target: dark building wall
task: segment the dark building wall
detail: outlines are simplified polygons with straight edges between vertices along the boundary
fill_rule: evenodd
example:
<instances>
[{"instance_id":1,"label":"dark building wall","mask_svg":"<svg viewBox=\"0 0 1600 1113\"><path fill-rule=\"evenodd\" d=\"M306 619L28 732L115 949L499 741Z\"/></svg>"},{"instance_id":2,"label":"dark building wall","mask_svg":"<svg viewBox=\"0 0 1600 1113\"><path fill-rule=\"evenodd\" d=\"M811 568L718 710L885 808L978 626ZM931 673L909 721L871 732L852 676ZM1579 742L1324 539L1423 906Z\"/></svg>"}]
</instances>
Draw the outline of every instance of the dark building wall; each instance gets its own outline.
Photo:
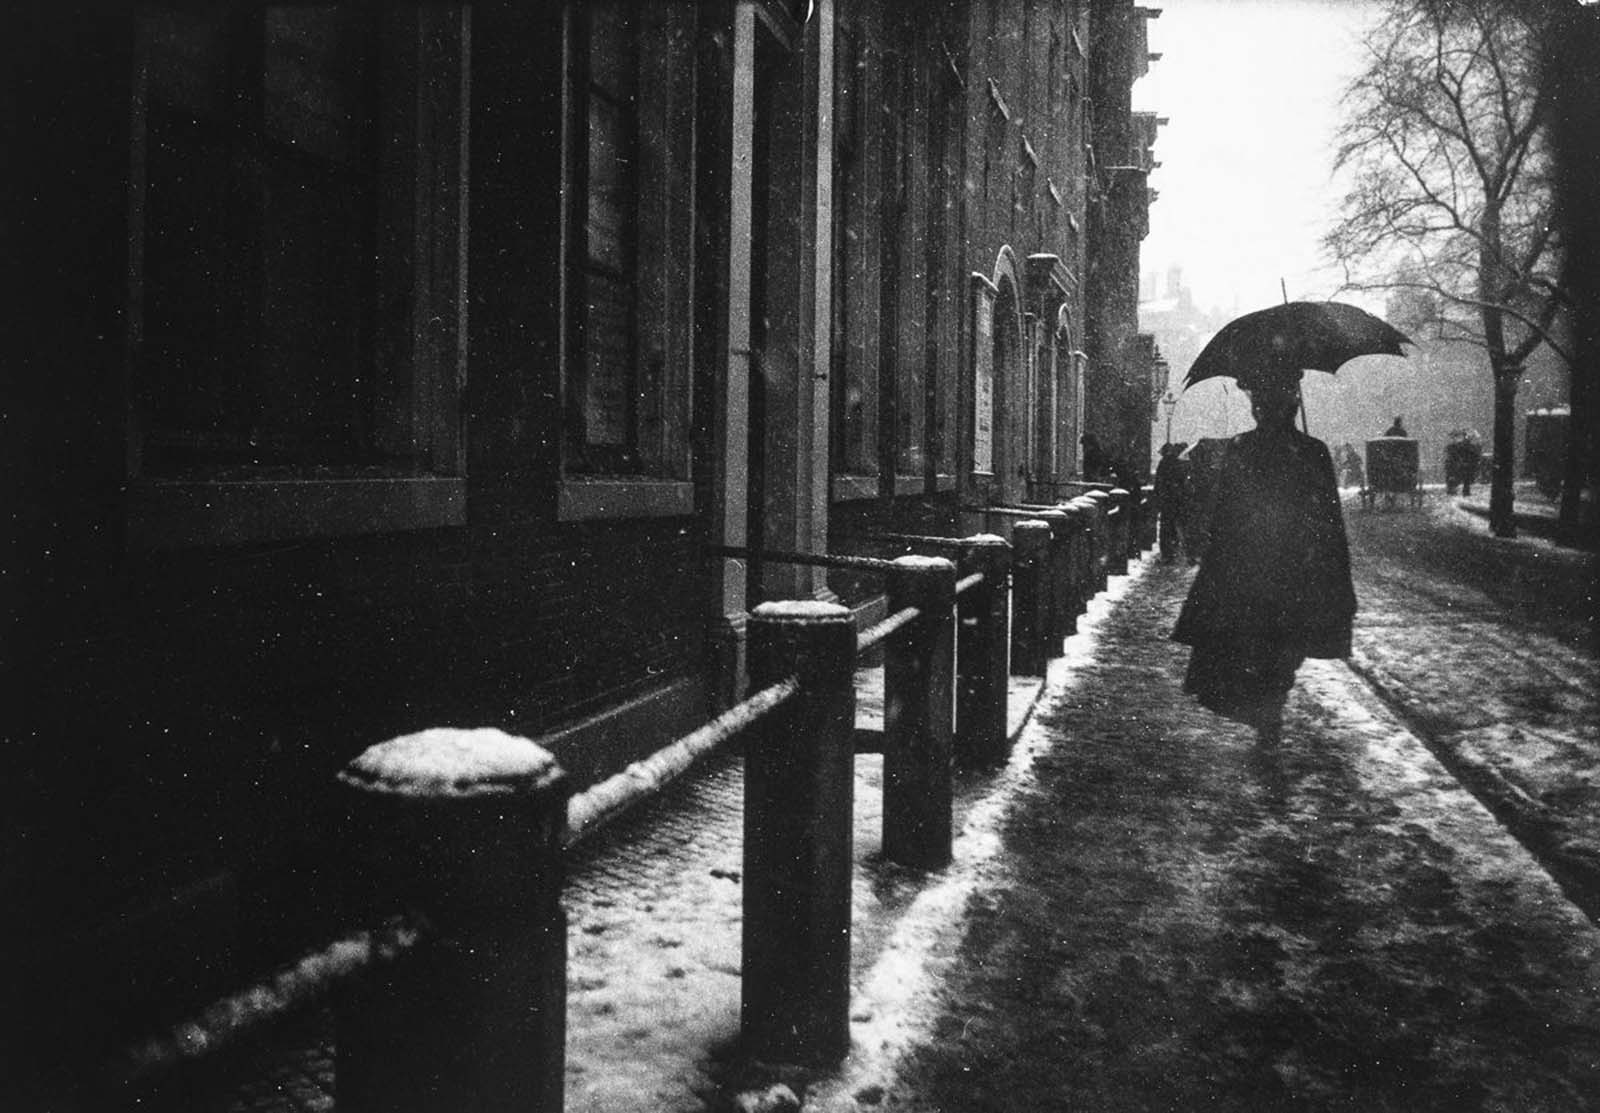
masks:
<instances>
[{"instance_id":1,"label":"dark building wall","mask_svg":"<svg viewBox=\"0 0 1600 1113\"><path fill-rule=\"evenodd\" d=\"M392 219L376 236L390 258L367 324L402 369L385 404L416 419L391 437L410 453L406 463L280 465L271 513L236 498L266 472L174 476L152 472L144 410L183 382L149 378L141 343L154 332L142 291L150 203L137 128L135 18L39 5L7 106L17 160L17 255L28 270L8 326L15 379L18 634L3 660L9 689L25 693L5 780L13 810L3 886L35 1000L71 965L100 1030L137 1018L138 1001L195 993L337 912L335 891L319 884L338 837L327 795L335 769L369 743L430 725L491 725L549 740L579 786L674 735L703 709L707 628L727 598L705 555L727 418L733 323L757 294L730 277L735 161L732 4L647 5L637 10L668 25L670 51L641 60L660 95L641 105L640 153L646 159L631 345L642 387L631 460L604 436L587 437L582 353L599 335L574 290L574 198L585 184L564 54L562 5L494 1L462 7L378 5L372 18L402 20L390 46L407 47L416 17L435 20L416 97L392 97L381 125L404 133L384 154L408 176L370 201ZM1019 440L1039 417L1023 368L1059 305L1083 320L1085 42L1093 32L1080 4L988 2L840 6L835 104L851 103L852 152L840 151L834 202L833 467L827 548L867 552L876 533L955 533L965 507L1008 495L993 478L973 475L977 274L999 283L1008 347L993 436L998 462L1038 470ZM813 168L819 153L795 142L755 180L776 191ZM581 728L636 701L647 729ZM827 587L850 603L870 602L880 585L830 576ZM789 47L781 89L798 88L800 48ZM368 486L390 492L386 502L348 498Z\"/></svg>"},{"instance_id":2,"label":"dark building wall","mask_svg":"<svg viewBox=\"0 0 1600 1113\"><path fill-rule=\"evenodd\" d=\"M71 10L41 14L7 99L23 173L15 253L28 268L10 333L22 464L12 475L17 536L15 639L7 638L6 691L25 693L7 755L8 831L3 895L21 949L11 953L39 973L38 996L51 996L63 964L78 964L107 1029L145 992L182 996L208 977L195 955L129 955L133 922L181 940L178 923L208 922L220 965L281 944L250 912L284 874L312 885L331 845L326 793L336 768L368 744L429 725L489 725L540 736L649 693L665 693L648 730L561 733L553 744L579 786L662 742L700 713L706 567L703 516L561 517L560 230L561 39L558 7L478 3L470 9L470 162L464 168L468 290L459 387L463 500L456 521L427 528L375 528L356 519L270 537L176 539L139 522L141 478L130 471L130 205L133 19ZM676 318L660 326L685 344L692 335L692 286L682 281ZM721 252L715 220L696 227L701 251ZM703 95L711 104L728 99L713 65ZM675 163L669 171L688 199L694 167ZM687 409L674 417L689 440L696 419ZM455 136L435 140L448 160Z\"/></svg>"},{"instance_id":3,"label":"dark building wall","mask_svg":"<svg viewBox=\"0 0 1600 1113\"><path fill-rule=\"evenodd\" d=\"M1147 69L1145 21L1150 13L1128 0L1092 0L1091 9L1090 85L1092 100L1092 131L1095 161L1088 204L1088 232L1086 349L1089 360L1086 427L1111 457L1135 468L1142 467L1148 456L1150 405L1149 367L1131 349L1138 327L1139 245L1148 229L1149 192L1145 182L1150 164L1145 130L1136 124L1131 108L1131 86Z\"/></svg>"},{"instance_id":4,"label":"dark building wall","mask_svg":"<svg viewBox=\"0 0 1600 1113\"><path fill-rule=\"evenodd\" d=\"M836 296L831 546L843 549L876 532L948 531L958 525L960 505L1027 496L1029 481L1066 479L1076 467L1072 449L1029 454L1028 441L1058 443L1045 426L1064 423L1061 414L1037 413L1049 370L1041 363L1029 380L1028 350L1041 341L1054 346L1060 306L1079 331L1060 335L1058 410L1077 394L1064 385L1077 366L1069 351L1081 343L1082 185L1087 65L1079 49L1087 26L1076 3L988 3L843 7L840 14L838 196L835 204L839 283ZM975 469L975 394L973 352L977 290L973 274L998 283L992 329L1010 329L995 375L991 464ZM1028 258L1042 253L1061 259L1049 291L1030 283ZM996 470L1013 473L1006 492Z\"/></svg>"}]
</instances>

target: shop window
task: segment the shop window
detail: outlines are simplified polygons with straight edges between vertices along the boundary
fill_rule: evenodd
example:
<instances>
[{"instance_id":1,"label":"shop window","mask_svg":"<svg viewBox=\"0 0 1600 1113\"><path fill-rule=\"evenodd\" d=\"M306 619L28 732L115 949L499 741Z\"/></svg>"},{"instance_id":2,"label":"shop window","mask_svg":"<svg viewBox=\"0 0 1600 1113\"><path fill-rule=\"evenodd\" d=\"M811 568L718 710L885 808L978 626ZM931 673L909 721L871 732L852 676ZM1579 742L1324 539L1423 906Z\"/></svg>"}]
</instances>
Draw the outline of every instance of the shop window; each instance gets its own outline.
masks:
<instances>
[{"instance_id":1,"label":"shop window","mask_svg":"<svg viewBox=\"0 0 1600 1113\"><path fill-rule=\"evenodd\" d=\"M461 520L462 497L458 405L464 128L463 14L350 4L231 4L148 7L138 13L131 211L133 255L130 271L132 542L157 546L422 527Z\"/></svg>"}]
</instances>

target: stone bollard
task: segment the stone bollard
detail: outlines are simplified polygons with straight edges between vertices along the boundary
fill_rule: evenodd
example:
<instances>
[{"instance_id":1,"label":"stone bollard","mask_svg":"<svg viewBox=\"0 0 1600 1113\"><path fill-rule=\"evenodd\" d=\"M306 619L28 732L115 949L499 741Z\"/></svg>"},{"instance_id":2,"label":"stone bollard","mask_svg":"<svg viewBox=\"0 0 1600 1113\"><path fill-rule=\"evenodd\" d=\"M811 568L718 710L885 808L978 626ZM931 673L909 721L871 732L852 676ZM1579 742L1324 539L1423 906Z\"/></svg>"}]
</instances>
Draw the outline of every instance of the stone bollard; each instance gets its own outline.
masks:
<instances>
[{"instance_id":1,"label":"stone bollard","mask_svg":"<svg viewBox=\"0 0 1600 1113\"><path fill-rule=\"evenodd\" d=\"M891 615L911 606L920 609L921 616L889 637L885 656L885 685L883 849L886 859L915 868L934 869L951 861L952 760L954 701L955 601L956 565L942 557L904 556L895 559L887 577L888 607Z\"/></svg>"},{"instance_id":2,"label":"stone bollard","mask_svg":"<svg viewBox=\"0 0 1600 1113\"><path fill-rule=\"evenodd\" d=\"M856 633L850 610L836 604L808 601L762 603L751 614L749 655L752 690L762 688L795 674L801 678L800 691L754 726L745 747L745 785L741 1027L748 1054L797 1063L835 1063L848 1051L852 860Z\"/></svg>"},{"instance_id":3,"label":"stone bollard","mask_svg":"<svg viewBox=\"0 0 1600 1113\"><path fill-rule=\"evenodd\" d=\"M411 951L344 987L336 997L338 1109L343 1113L451 1113L468 1109L490 1113L558 1113L563 1108L566 983L566 917L559 901L563 878L562 845L569 793L565 775L548 751L526 739L486 728L428 730L372 746L338 774L351 819L352 883L420 915L434 933Z\"/></svg>"},{"instance_id":4,"label":"stone bollard","mask_svg":"<svg viewBox=\"0 0 1600 1113\"><path fill-rule=\"evenodd\" d=\"M963 575L981 571L983 582L962 595L957 602L959 626L957 646L956 747L963 764L987 765L1004 759L1008 734L1008 704L1010 661L1009 601L1012 549L1009 543L995 534L978 534L962 540L960 570Z\"/></svg>"},{"instance_id":5,"label":"stone bollard","mask_svg":"<svg viewBox=\"0 0 1600 1113\"><path fill-rule=\"evenodd\" d=\"M1110 557L1112 546L1112 532L1111 505L1109 496L1105 491L1092 490L1083 497L1095 508L1094 531L1094 547L1095 589L1097 593L1106 589L1110 572Z\"/></svg>"},{"instance_id":6,"label":"stone bollard","mask_svg":"<svg viewBox=\"0 0 1600 1113\"><path fill-rule=\"evenodd\" d=\"M1075 614L1072 601L1069 568L1069 557L1073 524L1068 516L1058 508L1038 511L1037 517L1050 525L1050 541L1046 565L1047 571L1046 597L1049 637L1046 652L1050 658L1060 656L1062 640L1075 630Z\"/></svg>"},{"instance_id":7,"label":"stone bollard","mask_svg":"<svg viewBox=\"0 0 1600 1113\"><path fill-rule=\"evenodd\" d=\"M1043 521L1029 518L1014 523L1012 540L1014 549L1012 604L1012 667L1018 675L1043 676L1047 659L1046 650L1048 632L1046 590L1050 525Z\"/></svg>"},{"instance_id":8,"label":"stone bollard","mask_svg":"<svg viewBox=\"0 0 1600 1113\"><path fill-rule=\"evenodd\" d=\"M1075 618L1086 613L1088 605L1094 594L1092 532L1095 511L1092 505L1075 499L1062 507L1074 523L1070 559Z\"/></svg>"},{"instance_id":9,"label":"stone bollard","mask_svg":"<svg viewBox=\"0 0 1600 1113\"><path fill-rule=\"evenodd\" d=\"M1110 500L1111 535L1108 550L1108 572L1117 575L1127 574L1128 569L1130 538L1132 531L1131 493L1121 488L1115 488L1109 492Z\"/></svg>"}]
</instances>

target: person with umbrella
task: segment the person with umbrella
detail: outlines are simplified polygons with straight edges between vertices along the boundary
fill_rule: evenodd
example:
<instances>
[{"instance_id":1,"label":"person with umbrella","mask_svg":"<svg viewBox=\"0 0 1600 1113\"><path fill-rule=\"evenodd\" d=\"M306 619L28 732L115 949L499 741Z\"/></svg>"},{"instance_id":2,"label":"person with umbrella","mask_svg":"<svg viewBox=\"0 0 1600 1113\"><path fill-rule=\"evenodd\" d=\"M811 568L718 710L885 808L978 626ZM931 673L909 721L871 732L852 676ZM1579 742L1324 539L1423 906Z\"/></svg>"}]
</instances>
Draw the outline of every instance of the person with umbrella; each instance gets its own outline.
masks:
<instances>
[{"instance_id":1,"label":"person with umbrella","mask_svg":"<svg viewBox=\"0 0 1600 1113\"><path fill-rule=\"evenodd\" d=\"M1331 453L1325 443L1295 428L1303 367L1334 369L1359 354L1400 354L1405 336L1355 307L1301 301L1239 319L1224 328L1193 364L1185 386L1215 375L1232 375L1249 397L1256 427L1228 441L1209 510L1211 524L1207 546L1171 636L1192 650L1183 688L1209 710L1254 728L1261 744L1274 744L1281 738L1283 710L1298 668L1307 657L1338 658L1349 655L1356 602L1350 570L1349 551Z\"/></svg>"}]
</instances>

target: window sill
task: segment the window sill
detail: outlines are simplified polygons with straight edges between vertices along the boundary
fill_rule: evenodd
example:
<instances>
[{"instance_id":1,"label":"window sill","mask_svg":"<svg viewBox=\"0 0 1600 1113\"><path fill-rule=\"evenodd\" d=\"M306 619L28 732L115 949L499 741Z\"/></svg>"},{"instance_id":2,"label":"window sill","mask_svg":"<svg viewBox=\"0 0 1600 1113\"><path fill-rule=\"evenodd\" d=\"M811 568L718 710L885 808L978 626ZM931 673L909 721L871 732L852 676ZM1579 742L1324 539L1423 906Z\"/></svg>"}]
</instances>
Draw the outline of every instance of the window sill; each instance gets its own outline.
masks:
<instances>
[{"instance_id":1,"label":"window sill","mask_svg":"<svg viewBox=\"0 0 1600 1113\"><path fill-rule=\"evenodd\" d=\"M693 484L687 481L639 478L567 478L559 484L557 518L562 521L620 518L676 517L693 515L695 509Z\"/></svg>"},{"instance_id":2,"label":"window sill","mask_svg":"<svg viewBox=\"0 0 1600 1113\"><path fill-rule=\"evenodd\" d=\"M466 523L466 481L461 477L424 477L240 480L137 480L129 491L128 546L133 549L153 550L232 545L294 538L351 536L457 526Z\"/></svg>"},{"instance_id":3,"label":"window sill","mask_svg":"<svg viewBox=\"0 0 1600 1113\"><path fill-rule=\"evenodd\" d=\"M832 502L860 501L878 498L880 493L880 477L873 475L837 474L833 476L832 495Z\"/></svg>"}]
</instances>

